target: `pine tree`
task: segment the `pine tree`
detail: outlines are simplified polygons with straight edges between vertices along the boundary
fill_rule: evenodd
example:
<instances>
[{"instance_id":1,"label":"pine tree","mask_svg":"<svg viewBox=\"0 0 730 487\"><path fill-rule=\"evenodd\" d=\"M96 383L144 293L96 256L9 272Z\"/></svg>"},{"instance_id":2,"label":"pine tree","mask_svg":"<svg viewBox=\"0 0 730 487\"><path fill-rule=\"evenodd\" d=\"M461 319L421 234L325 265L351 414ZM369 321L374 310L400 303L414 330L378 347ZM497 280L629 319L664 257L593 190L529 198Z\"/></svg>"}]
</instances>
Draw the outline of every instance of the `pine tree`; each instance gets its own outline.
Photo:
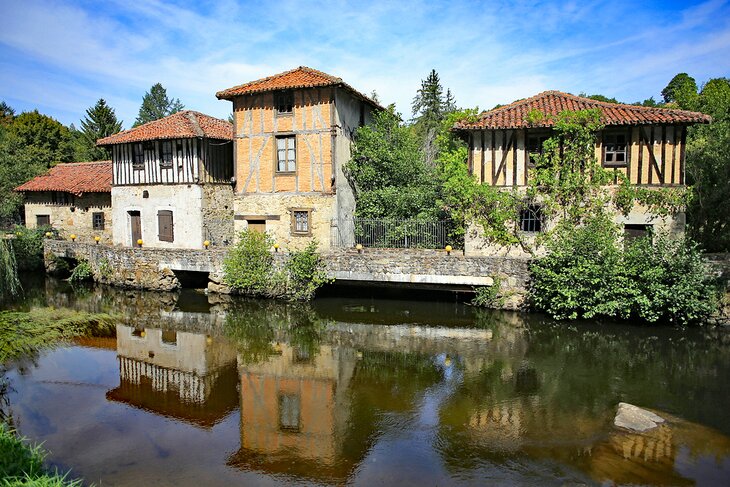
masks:
<instances>
[{"instance_id":1,"label":"pine tree","mask_svg":"<svg viewBox=\"0 0 730 487\"><path fill-rule=\"evenodd\" d=\"M81 121L81 130L79 134L79 143L80 147L77 150L81 159L88 160L105 160L111 158L108 149L96 146L96 141L101 138L118 133L122 128L122 122L117 120L114 109L107 105L105 99L99 99L95 105L86 110L86 116Z\"/></svg>"},{"instance_id":2,"label":"pine tree","mask_svg":"<svg viewBox=\"0 0 730 487\"><path fill-rule=\"evenodd\" d=\"M13 120L15 116L15 110L11 107L4 101L0 102L0 125L9 125Z\"/></svg>"},{"instance_id":3,"label":"pine tree","mask_svg":"<svg viewBox=\"0 0 730 487\"><path fill-rule=\"evenodd\" d=\"M414 99L412 105L413 116L415 122L427 130L438 126L443 118L444 112L443 88L441 85L439 77L434 68L425 80L422 80L422 85Z\"/></svg>"},{"instance_id":4,"label":"pine tree","mask_svg":"<svg viewBox=\"0 0 730 487\"><path fill-rule=\"evenodd\" d=\"M138 116L133 126L135 127L148 122L160 119L183 110L184 106L179 99L172 99L168 98L166 90L159 82L151 87L151 90L144 95Z\"/></svg>"}]
</instances>

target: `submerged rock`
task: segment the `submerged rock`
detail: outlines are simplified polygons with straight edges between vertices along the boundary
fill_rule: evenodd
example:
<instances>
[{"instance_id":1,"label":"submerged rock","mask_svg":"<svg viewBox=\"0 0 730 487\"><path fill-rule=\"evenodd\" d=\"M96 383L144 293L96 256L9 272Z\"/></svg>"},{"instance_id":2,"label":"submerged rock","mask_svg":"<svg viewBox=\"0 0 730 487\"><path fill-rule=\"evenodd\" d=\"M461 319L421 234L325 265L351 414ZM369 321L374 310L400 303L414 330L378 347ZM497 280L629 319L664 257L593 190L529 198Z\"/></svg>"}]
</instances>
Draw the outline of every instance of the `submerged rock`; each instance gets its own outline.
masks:
<instances>
[{"instance_id":1,"label":"submerged rock","mask_svg":"<svg viewBox=\"0 0 730 487\"><path fill-rule=\"evenodd\" d=\"M619 403L617 413L614 420L615 426L633 431L642 432L650 430L665 422L665 419L652 412L627 403Z\"/></svg>"}]
</instances>

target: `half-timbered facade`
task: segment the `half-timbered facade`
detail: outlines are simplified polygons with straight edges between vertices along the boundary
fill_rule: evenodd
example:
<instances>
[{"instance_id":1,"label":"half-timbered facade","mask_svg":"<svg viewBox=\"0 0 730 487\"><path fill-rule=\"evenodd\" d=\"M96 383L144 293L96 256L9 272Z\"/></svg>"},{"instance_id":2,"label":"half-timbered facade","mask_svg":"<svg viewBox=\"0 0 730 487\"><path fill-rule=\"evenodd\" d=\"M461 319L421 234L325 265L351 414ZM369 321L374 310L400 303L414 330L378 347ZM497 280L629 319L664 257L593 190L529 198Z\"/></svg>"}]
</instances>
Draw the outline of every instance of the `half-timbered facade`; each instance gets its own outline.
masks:
<instances>
[{"instance_id":1,"label":"half-timbered facade","mask_svg":"<svg viewBox=\"0 0 730 487\"><path fill-rule=\"evenodd\" d=\"M343 173L343 165L350 159L350 148L356 128L370 122L372 113L379 105L338 78L310 68L299 68L221 91L215 96L233 102L234 123L236 196L235 201L235 227L237 231L247 228L269 232L280 245L292 248L302 248L313 236L325 247L329 245L331 232L352 233L352 228L341 228L341 222L350 222L355 205L353 192Z\"/></svg>"},{"instance_id":2,"label":"half-timbered facade","mask_svg":"<svg viewBox=\"0 0 730 487\"><path fill-rule=\"evenodd\" d=\"M99 140L96 144L110 147L112 152L112 203L115 224L113 234L114 244L134 247L141 240L144 246L180 248L201 248L206 240L212 245L228 245L233 239L233 190L232 127L230 123L193 111L184 111Z\"/></svg>"},{"instance_id":3,"label":"half-timbered facade","mask_svg":"<svg viewBox=\"0 0 730 487\"><path fill-rule=\"evenodd\" d=\"M14 189L25 194L25 223L28 228L37 228L45 226L53 227L62 236L67 238L74 234L79 242L93 243L98 236L101 242L109 243L112 238L111 181L112 169L111 160L98 162L66 163L57 164L46 173L35 178Z\"/></svg>"},{"instance_id":4,"label":"half-timbered facade","mask_svg":"<svg viewBox=\"0 0 730 487\"><path fill-rule=\"evenodd\" d=\"M463 134L469 145L468 164L470 173L481 183L499 187L526 187L537 154L541 153L543 141L552 136L553 117L564 111L599 109L602 113L601 121L606 126L596 135L595 158L607 169L614 173L614 181L618 182L620 173L633 184L651 187L682 187L685 183L685 151L687 127L693 124L710 122L710 117L701 113L662 108L654 108L602 102L557 91L548 91L481 114L475 122L460 122L454 128ZM648 212L647 208L636 206L628 216L616 215L617 221L625 226L627 236L645 232L650 228L667 230L671 233L683 233L685 219L682 213L667 217L659 217ZM522 212L520 226L528 233L542 230L543 224L540 220L539 208L529 208ZM469 232L465 244L465 251L472 255L493 253L494 249L484 244L475 232ZM530 114L536 111L543 115L538 122L530 121Z\"/></svg>"}]
</instances>

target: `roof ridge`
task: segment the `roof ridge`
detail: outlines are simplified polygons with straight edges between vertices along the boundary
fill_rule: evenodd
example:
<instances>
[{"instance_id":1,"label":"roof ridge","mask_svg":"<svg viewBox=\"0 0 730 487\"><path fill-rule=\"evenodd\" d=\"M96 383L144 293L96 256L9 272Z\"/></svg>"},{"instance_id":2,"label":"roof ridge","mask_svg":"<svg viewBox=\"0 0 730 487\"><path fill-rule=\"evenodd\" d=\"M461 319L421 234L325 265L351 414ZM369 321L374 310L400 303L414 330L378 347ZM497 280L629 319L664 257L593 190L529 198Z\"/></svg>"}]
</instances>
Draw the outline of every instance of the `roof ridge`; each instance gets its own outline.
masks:
<instances>
[{"instance_id":1,"label":"roof ridge","mask_svg":"<svg viewBox=\"0 0 730 487\"><path fill-rule=\"evenodd\" d=\"M59 162L55 165L48 169L52 169L61 165L66 166L71 166L69 165L78 166L84 165L101 164L109 164L113 162L110 160L104 160L100 161L85 161L63 162Z\"/></svg>"}]
</instances>

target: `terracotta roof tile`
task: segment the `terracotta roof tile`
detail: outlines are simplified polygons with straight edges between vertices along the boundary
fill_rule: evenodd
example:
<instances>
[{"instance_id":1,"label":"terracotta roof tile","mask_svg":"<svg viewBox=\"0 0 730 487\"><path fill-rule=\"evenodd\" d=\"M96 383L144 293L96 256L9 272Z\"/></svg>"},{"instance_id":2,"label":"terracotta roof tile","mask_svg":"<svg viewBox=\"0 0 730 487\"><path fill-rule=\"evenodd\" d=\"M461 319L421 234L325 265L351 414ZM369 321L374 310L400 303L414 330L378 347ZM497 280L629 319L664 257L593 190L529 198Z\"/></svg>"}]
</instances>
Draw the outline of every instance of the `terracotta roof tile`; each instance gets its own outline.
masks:
<instances>
[{"instance_id":1,"label":"terracotta roof tile","mask_svg":"<svg viewBox=\"0 0 730 487\"><path fill-rule=\"evenodd\" d=\"M36 177L14 189L18 191L65 191L79 196L85 193L98 193L111 192L112 166L112 161L100 161L96 162L62 163L55 166L46 173Z\"/></svg>"},{"instance_id":2,"label":"terracotta roof tile","mask_svg":"<svg viewBox=\"0 0 730 487\"><path fill-rule=\"evenodd\" d=\"M186 110L171 115L98 140L96 144L102 146L150 140L205 137L213 139L233 140L233 125L227 121L215 118L195 111Z\"/></svg>"},{"instance_id":3,"label":"terracotta roof tile","mask_svg":"<svg viewBox=\"0 0 730 487\"><path fill-rule=\"evenodd\" d=\"M305 66L301 66L294 69L223 90L216 93L218 99L232 100L235 96L279 90L289 89L334 86L342 86L357 97L377 108L383 109L380 105L370 98L359 92L339 78Z\"/></svg>"},{"instance_id":4,"label":"terracotta roof tile","mask_svg":"<svg viewBox=\"0 0 730 487\"><path fill-rule=\"evenodd\" d=\"M554 116L563 111L574 111L597 108L602 110L602 122L607 125L629 125L683 123L707 123L711 122L711 117L702 113L663 108L656 108L603 102L556 91L546 91L530 98L517 101L505 106L481 113L477 121L473 123L460 122L455 125L455 129L510 129L534 127L548 127L553 125L553 120L549 117L544 118L541 122L534 124L528 123L528 116L531 111L537 110L546 115Z\"/></svg>"}]
</instances>

